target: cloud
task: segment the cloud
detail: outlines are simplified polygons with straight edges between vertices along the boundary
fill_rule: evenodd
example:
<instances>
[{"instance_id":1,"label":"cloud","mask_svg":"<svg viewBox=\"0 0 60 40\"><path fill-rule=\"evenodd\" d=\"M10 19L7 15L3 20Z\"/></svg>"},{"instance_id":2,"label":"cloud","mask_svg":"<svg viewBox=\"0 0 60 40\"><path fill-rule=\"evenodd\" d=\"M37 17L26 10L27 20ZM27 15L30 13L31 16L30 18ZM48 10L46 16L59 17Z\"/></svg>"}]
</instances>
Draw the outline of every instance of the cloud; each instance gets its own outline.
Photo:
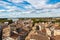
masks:
<instances>
[{"instance_id":1,"label":"cloud","mask_svg":"<svg viewBox=\"0 0 60 40\"><path fill-rule=\"evenodd\" d=\"M47 8L55 8L60 7L59 4L60 6L60 2L55 4L47 4L48 0L25 0L27 1L33 5L36 9Z\"/></svg>"},{"instance_id":2,"label":"cloud","mask_svg":"<svg viewBox=\"0 0 60 40\"><path fill-rule=\"evenodd\" d=\"M8 18L9 17L9 18L13 18L14 17L15 18L15 17L60 17L60 11L59 10L60 10L60 2L57 3L56 4L47 4L48 0L24 0L31 4L31 5L21 4L21 5L18 5L23 2L23 0L17 0L17 1L16 0L7 0L12 2L17 5L16 6L12 4L6 2L0 1L0 6L2 6L8 9L7 10L3 9L3 10L0 10L0 17L7 17ZM22 6L23 5L24 8L26 8L27 10L23 10L19 8L17 6ZM18 2L18 1L20 1ZM3 4L3 5L2 5Z\"/></svg>"},{"instance_id":3,"label":"cloud","mask_svg":"<svg viewBox=\"0 0 60 40\"><path fill-rule=\"evenodd\" d=\"M14 3L19 3L24 1L22 0L7 0L10 1Z\"/></svg>"},{"instance_id":4,"label":"cloud","mask_svg":"<svg viewBox=\"0 0 60 40\"><path fill-rule=\"evenodd\" d=\"M25 11L31 9L33 9L31 5L28 5L20 3L21 4L17 3L11 4L7 2L1 1L0 2L0 6L4 7L8 10L4 10L9 12L14 11ZM24 8L27 10L22 9ZM25 7L25 5L26 5L26 6ZM1 11L0 10L0 12L1 12ZM22 8L22 7L23 7L23 8Z\"/></svg>"}]
</instances>

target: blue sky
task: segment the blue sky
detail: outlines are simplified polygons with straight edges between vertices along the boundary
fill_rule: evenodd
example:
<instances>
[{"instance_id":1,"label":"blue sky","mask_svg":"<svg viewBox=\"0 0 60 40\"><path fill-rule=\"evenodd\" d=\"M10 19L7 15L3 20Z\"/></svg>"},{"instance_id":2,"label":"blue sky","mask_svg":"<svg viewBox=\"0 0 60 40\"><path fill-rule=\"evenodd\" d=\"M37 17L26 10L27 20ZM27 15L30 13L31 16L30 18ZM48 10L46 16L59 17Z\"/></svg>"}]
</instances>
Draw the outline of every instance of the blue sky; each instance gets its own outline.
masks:
<instances>
[{"instance_id":1,"label":"blue sky","mask_svg":"<svg viewBox=\"0 0 60 40\"><path fill-rule=\"evenodd\" d=\"M60 17L60 0L0 0L0 18L20 18L23 17L21 18L26 17Z\"/></svg>"},{"instance_id":2,"label":"blue sky","mask_svg":"<svg viewBox=\"0 0 60 40\"><path fill-rule=\"evenodd\" d=\"M50 4L54 4L60 2L60 0L49 0L48 3Z\"/></svg>"}]
</instances>

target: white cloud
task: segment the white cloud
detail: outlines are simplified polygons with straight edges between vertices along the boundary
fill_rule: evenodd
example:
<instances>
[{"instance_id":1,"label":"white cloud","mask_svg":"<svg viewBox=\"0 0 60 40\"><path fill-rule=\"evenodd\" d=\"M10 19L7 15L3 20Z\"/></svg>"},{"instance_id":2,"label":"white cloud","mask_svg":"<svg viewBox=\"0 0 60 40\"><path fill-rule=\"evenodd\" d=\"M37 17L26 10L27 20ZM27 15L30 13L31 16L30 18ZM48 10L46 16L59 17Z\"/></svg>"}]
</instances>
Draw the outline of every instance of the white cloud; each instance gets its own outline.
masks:
<instances>
[{"instance_id":1,"label":"white cloud","mask_svg":"<svg viewBox=\"0 0 60 40\"><path fill-rule=\"evenodd\" d=\"M4 11L1 10L0 12L3 12L6 11L6 12L21 12L21 11L24 11L23 9L19 8L17 6L11 6L11 5L9 5L11 3L3 2L3 1L0 1L0 6L2 6L5 7L7 10L4 10ZM30 9L31 10L32 9L32 6L28 5L23 7L26 8L28 10ZM10 0L11 1L11 0ZM20 1L21 1L21 0ZM18 5L19 6L19 5Z\"/></svg>"},{"instance_id":2,"label":"white cloud","mask_svg":"<svg viewBox=\"0 0 60 40\"><path fill-rule=\"evenodd\" d=\"M24 2L22 1L24 0L7 0L12 2L15 3Z\"/></svg>"},{"instance_id":3,"label":"white cloud","mask_svg":"<svg viewBox=\"0 0 60 40\"><path fill-rule=\"evenodd\" d=\"M60 8L60 2L59 2L55 4L51 4L47 5L46 9L47 8L52 9Z\"/></svg>"},{"instance_id":4,"label":"white cloud","mask_svg":"<svg viewBox=\"0 0 60 40\"><path fill-rule=\"evenodd\" d=\"M27 1L32 4L32 6L31 5L28 5L28 6L24 6L26 9L28 9L27 11L24 11L15 6L10 6L10 5L7 5L8 3L5 3L5 2L0 2L0 6L3 6L6 7L8 10L0 10L0 13L4 13L4 14L1 14L0 17L5 17L6 16L6 17L57 17L57 16L60 17L60 11L59 10L60 10L60 2L55 4L46 4L47 1L49 0L24 0ZM22 2L22 0L19 0L16 2L16 0L11 0L12 2L14 2L14 3L19 3L18 1ZM36 9L34 9L32 7L35 7ZM37 9L39 9L38 11ZM9 13L9 14L6 14ZM3 5L2 5L3 4ZM41 10L42 9L42 10ZM5 12L5 13L4 12Z\"/></svg>"},{"instance_id":5,"label":"white cloud","mask_svg":"<svg viewBox=\"0 0 60 40\"><path fill-rule=\"evenodd\" d=\"M46 4L47 0L25 0L27 1L33 5L34 7L40 9L38 8L42 8L46 6Z\"/></svg>"},{"instance_id":6,"label":"white cloud","mask_svg":"<svg viewBox=\"0 0 60 40\"><path fill-rule=\"evenodd\" d=\"M0 12L6 11L4 10L0 10Z\"/></svg>"},{"instance_id":7,"label":"white cloud","mask_svg":"<svg viewBox=\"0 0 60 40\"><path fill-rule=\"evenodd\" d=\"M5 1L0 1L0 6L1 6L7 9L8 10L2 9L4 10L0 10L0 12L12 12L16 10L20 11L19 10L21 11L21 9L15 6L10 6L9 3L3 2Z\"/></svg>"},{"instance_id":8,"label":"white cloud","mask_svg":"<svg viewBox=\"0 0 60 40\"><path fill-rule=\"evenodd\" d=\"M60 2L55 4L45 4L49 1L47 0L25 0L27 1L33 5L36 9L47 8L55 8L60 7L59 4L60 6Z\"/></svg>"}]
</instances>

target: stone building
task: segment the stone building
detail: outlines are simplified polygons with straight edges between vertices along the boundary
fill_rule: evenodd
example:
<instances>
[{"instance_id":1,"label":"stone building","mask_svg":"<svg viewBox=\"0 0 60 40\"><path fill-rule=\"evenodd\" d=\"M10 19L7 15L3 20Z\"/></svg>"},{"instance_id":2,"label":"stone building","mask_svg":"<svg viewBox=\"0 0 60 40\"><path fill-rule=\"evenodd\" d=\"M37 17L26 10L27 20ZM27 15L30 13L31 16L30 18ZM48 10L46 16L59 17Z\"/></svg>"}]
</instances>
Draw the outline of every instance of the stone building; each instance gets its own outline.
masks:
<instances>
[{"instance_id":1,"label":"stone building","mask_svg":"<svg viewBox=\"0 0 60 40\"><path fill-rule=\"evenodd\" d=\"M2 31L3 29L2 34L2 38L4 39L8 37L10 37L10 26L8 25L4 25L1 27L3 27Z\"/></svg>"}]
</instances>

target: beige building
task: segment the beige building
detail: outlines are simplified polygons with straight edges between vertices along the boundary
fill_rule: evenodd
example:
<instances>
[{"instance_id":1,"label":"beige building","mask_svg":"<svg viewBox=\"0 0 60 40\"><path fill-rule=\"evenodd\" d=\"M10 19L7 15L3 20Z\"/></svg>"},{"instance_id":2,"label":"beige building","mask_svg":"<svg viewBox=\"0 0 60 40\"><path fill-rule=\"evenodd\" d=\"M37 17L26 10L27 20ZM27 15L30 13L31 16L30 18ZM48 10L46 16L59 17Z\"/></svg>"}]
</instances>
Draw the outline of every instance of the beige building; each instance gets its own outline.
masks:
<instances>
[{"instance_id":1,"label":"beige building","mask_svg":"<svg viewBox=\"0 0 60 40\"><path fill-rule=\"evenodd\" d=\"M10 35L10 26L8 25L4 25L3 28L3 32L2 36L3 38L11 36Z\"/></svg>"}]
</instances>

